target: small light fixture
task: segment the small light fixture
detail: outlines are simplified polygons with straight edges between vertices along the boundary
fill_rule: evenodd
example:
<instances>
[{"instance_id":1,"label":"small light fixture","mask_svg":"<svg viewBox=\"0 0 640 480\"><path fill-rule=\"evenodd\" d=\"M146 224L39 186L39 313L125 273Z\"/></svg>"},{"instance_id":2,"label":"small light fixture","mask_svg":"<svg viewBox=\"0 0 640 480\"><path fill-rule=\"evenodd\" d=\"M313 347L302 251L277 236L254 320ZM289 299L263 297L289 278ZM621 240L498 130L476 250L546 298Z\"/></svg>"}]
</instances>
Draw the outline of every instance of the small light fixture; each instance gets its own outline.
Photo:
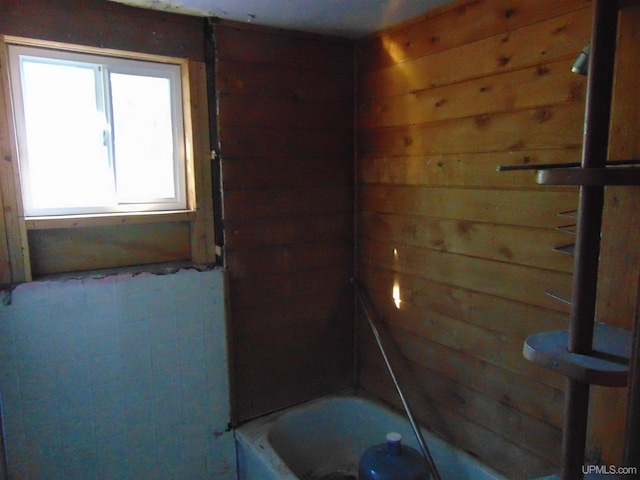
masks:
<instances>
[{"instance_id":1,"label":"small light fixture","mask_svg":"<svg viewBox=\"0 0 640 480\"><path fill-rule=\"evenodd\" d=\"M590 51L590 44L588 43L582 50L576 59L572 66L571 71L574 73L581 75L586 76L588 72L589 59Z\"/></svg>"}]
</instances>

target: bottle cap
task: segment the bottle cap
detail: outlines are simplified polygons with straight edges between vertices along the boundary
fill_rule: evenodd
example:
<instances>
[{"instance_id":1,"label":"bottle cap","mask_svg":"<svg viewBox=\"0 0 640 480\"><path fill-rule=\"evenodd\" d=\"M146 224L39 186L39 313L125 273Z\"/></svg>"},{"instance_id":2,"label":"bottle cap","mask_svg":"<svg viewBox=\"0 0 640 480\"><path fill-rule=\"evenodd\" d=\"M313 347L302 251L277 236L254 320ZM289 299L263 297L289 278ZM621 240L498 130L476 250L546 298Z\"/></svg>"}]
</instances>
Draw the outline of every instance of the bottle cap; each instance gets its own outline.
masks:
<instances>
[{"instance_id":1,"label":"bottle cap","mask_svg":"<svg viewBox=\"0 0 640 480\"><path fill-rule=\"evenodd\" d=\"M401 434L400 434L396 432L391 432L387 434L386 438L387 442L390 442L397 443L401 442L402 438Z\"/></svg>"},{"instance_id":2,"label":"bottle cap","mask_svg":"<svg viewBox=\"0 0 640 480\"><path fill-rule=\"evenodd\" d=\"M399 433L393 432L389 432L386 437L386 441L387 453L393 456L397 456L401 455L402 451L402 445L401 443L402 437Z\"/></svg>"}]
</instances>

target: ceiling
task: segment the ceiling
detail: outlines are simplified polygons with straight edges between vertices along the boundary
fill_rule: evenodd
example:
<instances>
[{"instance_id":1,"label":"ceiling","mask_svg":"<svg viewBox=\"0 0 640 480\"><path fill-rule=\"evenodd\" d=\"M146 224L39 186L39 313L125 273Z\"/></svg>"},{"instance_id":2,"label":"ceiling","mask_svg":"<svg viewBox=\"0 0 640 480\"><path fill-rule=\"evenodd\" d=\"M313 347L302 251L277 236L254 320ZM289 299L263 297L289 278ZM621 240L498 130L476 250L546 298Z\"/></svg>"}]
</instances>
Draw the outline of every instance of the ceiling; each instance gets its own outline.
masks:
<instances>
[{"instance_id":1,"label":"ceiling","mask_svg":"<svg viewBox=\"0 0 640 480\"><path fill-rule=\"evenodd\" d=\"M112 0L121 3L148 8L204 16L213 16L238 21L289 29L334 35L352 38L360 38L368 34L405 21L444 4L452 3L452 0L183 0L179 1L163 0Z\"/></svg>"}]
</instances>

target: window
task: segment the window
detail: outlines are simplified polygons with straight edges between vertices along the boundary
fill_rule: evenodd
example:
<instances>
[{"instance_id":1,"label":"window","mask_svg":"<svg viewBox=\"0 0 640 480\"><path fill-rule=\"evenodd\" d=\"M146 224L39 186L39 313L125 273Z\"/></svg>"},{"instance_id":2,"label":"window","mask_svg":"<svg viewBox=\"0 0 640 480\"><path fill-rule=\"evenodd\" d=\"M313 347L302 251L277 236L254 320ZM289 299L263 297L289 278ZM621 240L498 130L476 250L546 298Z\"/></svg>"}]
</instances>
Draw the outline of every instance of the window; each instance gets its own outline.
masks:
<instances>
[{"instance_id":1,"label":"window","mask_svg":"<svg viewBox=\"0 0 640 480\"><path fill-rule=\"evenodd\" d=\"M172 57L148 52L145 45L131 44L132 50L121 50L0 34L0 159L0 206L0 285L23 282L45 275L174 262L204 264L217 264L220 251L215 242L207 67L200 59Z\"/></svg>"},{"instance_id":2,"label":"window","mask_svg":"<svg viewBox=\"0 0 640 480\"><path fill-rule=\"evenodd\" d=\"M185 210L187 206L181 65L12 44L8 46L11 87L14 104L20 172L24 210L27 217Z\"/></svg>"}]
</instances>

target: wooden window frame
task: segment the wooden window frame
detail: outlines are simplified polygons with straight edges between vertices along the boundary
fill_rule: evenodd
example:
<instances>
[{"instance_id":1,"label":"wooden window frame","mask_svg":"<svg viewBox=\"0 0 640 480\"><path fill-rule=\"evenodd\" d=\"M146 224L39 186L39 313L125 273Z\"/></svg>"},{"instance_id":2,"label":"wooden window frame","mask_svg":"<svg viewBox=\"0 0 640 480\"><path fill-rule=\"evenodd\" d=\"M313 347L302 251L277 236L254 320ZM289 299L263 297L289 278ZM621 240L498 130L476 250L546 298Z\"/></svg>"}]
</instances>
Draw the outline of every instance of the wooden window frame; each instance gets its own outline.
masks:
<instances>
[{"instance_id":1,"label":"wooden window frame","mask_svg":"<svg viewBox=\"0 0 640 480\"><path fill-rule=\"evenodd\" d=\"M216 248L214 238L213 211L213 195L211 178L211 157L209 141L206 67L204 63L191 60L150 54L4 35L0 35L0 72L2 76L0 84L0 205L3 213L0 226L0 285L15 284L32 280L28 235L28 231L37 230L136 225L164 222L190 222L191 262L199 264L216 264ZM166 63L180 64L181 71L185 144L187 208L179 211L96 214L25 218L22 202L15 122L8 70L7 43L39 47Z\"/></svg>"},{"instance_id":2,"label":"wooden window frame","mask_svg":"<svg viewBox=\"0 0 640 480\"><path fill-rule=\"evenodd\" d=\"M185 136L183 120L186 112L183 103L182 72L189 67L186 61L176 58L125 58L121 55L101 55L93 49L89 52L84 51L31 46L16 42L7 42L12 91L17 133L24 209L28 218L51 218L66 215L157 212L193 210L187 204L185 169L187 161L184 154ZM33 146L27 139L31 134L34 111L30 95L37 95L37 88L33 93L25 86L37 78L42 88L49 84L49 97L58 97L47 74L29 74L29 68L52 68L70 73L81 71L91 96L83 97L84 115L76 118L78 127L90 125L92 134L87 131L86 136L94 139L93 148L100 142L103 146L99 154L82 155L97 168L105 168L104 174L97 178L80 177L72 179L75 185L84 187L89 191L98 190L102 192L100 199L77 197L72 204L55 202L56 192L65 192L65 187L46 190L41 182L45 180L51 188L56 184L51 175L43 178L41 169L43 156L30 151ZM158 155L163 159L159 167L148 165L145 175L136 175L137 194L132 191L133 176L119 174L130 166L128 155L120 149L118 124L129 116L122 104L126 90L122 90L118 101L118 79L152 82L159 87L161 81L165 96L146 99L164 106L165 121L159 123L164 130L162 137L171 139ZM154 183L156 170L163 175L165 188L160 192L148 192L142 197L139 192ZM60 122L65 110L44 105L47 111L58 119L48 121L53 124ZM68 152L79 133L73 128L64 128L69 136L64 143ZM59 147L54 161L49 150L49 163L56 164L61 161ZM56 169L59 174L73 178L73 171L67 172L65 167ZM130 122L129 132L136 138L136 129ZM100 119L95 123L96 108ZM36 117L46 112L37 110ZM63 97L69 96L71 91L67 90ZM36 188L37 177L41 179Z\"/></svg>"}]
</instances>

